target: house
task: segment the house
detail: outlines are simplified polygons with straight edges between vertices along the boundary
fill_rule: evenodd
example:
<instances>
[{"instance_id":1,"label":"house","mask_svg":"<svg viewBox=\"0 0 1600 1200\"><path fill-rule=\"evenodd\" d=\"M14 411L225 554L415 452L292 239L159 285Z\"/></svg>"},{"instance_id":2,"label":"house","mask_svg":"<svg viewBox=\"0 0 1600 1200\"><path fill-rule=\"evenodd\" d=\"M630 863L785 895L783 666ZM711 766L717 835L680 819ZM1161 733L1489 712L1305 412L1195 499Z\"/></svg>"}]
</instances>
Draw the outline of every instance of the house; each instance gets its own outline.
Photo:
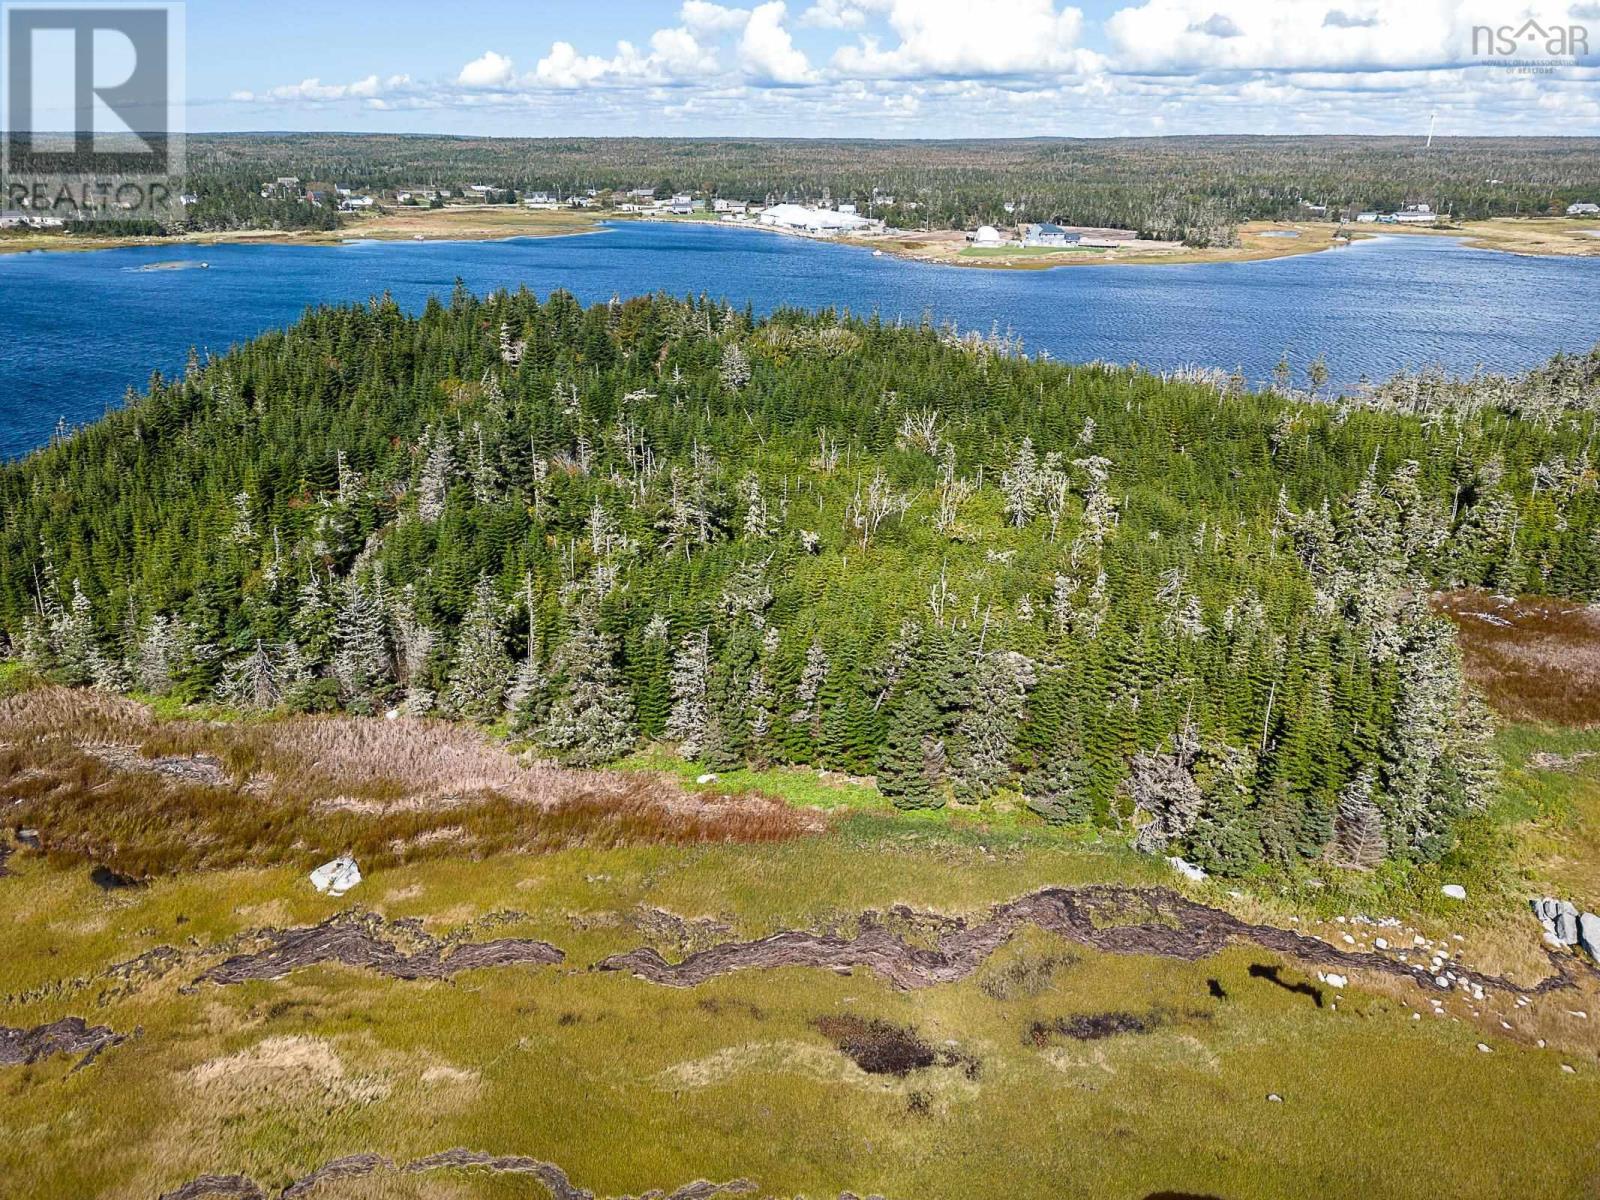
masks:
<instances>
[{"instance_id":1,"label":"house","mask_svg":"<svg viewBox=\"0 0 1600 1200\"><path fill-rule=\"evenodd\" d=\"M1406 205L1402 210L1392 214L1393 222L1401 224L1432 224L1436 222L1439 214L1433 212L1428 204Z\"/></svg>"},{"instance_id":2,"label":"house","mask_svg":"<svg viewBox=\"0 0 1600 1200\"><path fill-rule=\"evenodd\" d=\"M1029 247L1041 247L1064 246L1080 242L1080 234L1070 232L1057 224L1048 223L1031 224L1024 226L1023 245Z\"/></svg>"},{"instance_id":3,"label":"house","mask_svg":"<svg viewBox=\"0 0 1600 1200\"><path fill-rule=\"evenodd\" d=\"M1600 205L1592 202L1577 202L1567 206L1566 213L1570 216L1589 216L1600 215Z\"/></svg>"},{"instance_id":4,"label":"house","mask_svg":"<svg viewBox=\"0 0 1600 1200\"><path fill-rule=\"evenodd\" d=\"M1379 214L1375 211L1365 211L1357 214L1355 219L1357 223L1376 223L1379 219Z\"/></svg>"},{"instance_id":5,"label":"house","mask_svg":"<svg viewBox=\"0 0 1600 1200\"><path fill-rule=\"evenodd\" d=\"M339 208L344 211L353 211L372 208L375 202L372 197L348 195L340 203Z\"/></svg>"},{"instance_id":6,"label":"house","mask_svg":"<svg viewBox=\"0 0 1600 1200\"><path fill-rule=\"evenodd\" d=\"M984 247L997 247L1004 244L1004 240L998 229L991 225L982 225L971 236L971 240L975 246Z\"/></svg>"},{"instance_id":7,"label":"house","mask_svg":"<svg viewBox=\"0 0 1600 1200\"><path fill-rule=\"evenodd\" d=\"M842 214L851 215L856 215L858 212L857 206L853 203L842 203L837 206L837 211Z\"/></svg>"}]
</instances>

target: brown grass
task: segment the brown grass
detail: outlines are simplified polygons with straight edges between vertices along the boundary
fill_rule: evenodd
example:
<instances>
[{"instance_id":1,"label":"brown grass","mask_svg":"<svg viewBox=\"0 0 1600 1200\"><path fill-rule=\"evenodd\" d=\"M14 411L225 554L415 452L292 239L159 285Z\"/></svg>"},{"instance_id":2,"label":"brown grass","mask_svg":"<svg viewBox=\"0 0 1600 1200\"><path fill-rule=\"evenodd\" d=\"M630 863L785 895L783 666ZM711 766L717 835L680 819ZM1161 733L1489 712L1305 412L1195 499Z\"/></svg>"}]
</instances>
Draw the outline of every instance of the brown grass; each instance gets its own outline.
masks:
<instances>
[{"instance_id":1,"label":"brown grass","mask_svg":"<svg viewBox=\"0 0 1600 1200\"><path fill-rule=\"evenodd\" d=\"M822 818L763 797L688 794L663 777L637 772L580 771L513 755L474 730L441 722L316 716L230 725L192 720L160 721L142 704L86 691L40 686L0 701L0 790L10 826L38 828L45 852L57 862L93 862L138 879L183 870L283 864L311 866L344 851L373 866L437 857L640 844L774 841L818 831Z\"/></svg>"},{"instance_id":2,"label":"brown grass","mask_svg":"<svg viewBox=\"0 0 1600 1200\"><path fill-rule=\"evenodd\" d=\"M1586 727L1600 726L1600 611L1570 600L1536 596L1507 597L1471 590L1435 594L1434 607L1458 626L1466 675L1495 710L1507 719Z\"/></svg>"}]
</instances>

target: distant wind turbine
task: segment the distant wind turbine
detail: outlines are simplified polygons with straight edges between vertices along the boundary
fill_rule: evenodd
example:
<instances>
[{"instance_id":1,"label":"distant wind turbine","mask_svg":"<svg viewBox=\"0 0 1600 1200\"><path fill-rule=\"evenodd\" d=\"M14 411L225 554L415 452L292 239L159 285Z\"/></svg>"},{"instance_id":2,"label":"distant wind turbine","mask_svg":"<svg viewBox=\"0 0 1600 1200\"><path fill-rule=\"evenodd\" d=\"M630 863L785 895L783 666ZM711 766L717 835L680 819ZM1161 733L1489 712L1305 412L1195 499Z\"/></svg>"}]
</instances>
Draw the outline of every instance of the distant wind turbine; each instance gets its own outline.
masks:
<instances>
[{"instance_id":1,"label":"distant wind turbine","mask_svg":"<svg viewBox=\"0 0 1600 1200\"><path fill-rule=\"evenodd\" d=\"M1430 149L1436 120L1436 113L1430 114L1430 122L1429 129L1425 146L1425 150Z\"/></svg>"}]
</instances>

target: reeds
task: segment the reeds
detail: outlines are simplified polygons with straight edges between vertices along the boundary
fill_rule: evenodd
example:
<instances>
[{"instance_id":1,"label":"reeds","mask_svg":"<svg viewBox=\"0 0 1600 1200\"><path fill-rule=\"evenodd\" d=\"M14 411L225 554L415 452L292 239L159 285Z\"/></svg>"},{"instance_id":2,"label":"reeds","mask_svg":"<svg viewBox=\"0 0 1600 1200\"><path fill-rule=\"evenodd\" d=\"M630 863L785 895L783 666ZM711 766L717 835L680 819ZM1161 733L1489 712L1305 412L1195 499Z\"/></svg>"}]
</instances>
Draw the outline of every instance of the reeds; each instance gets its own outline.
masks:
<instances>
[{"instance_id":1,"label":"reeds","mask_svg":"<svg viewBox=\"0 0 1600 1200\"><path fill-rule=\"evenodd\" d=\"M818 816L760 796L714 797L687 794L661 776L637 772L576 770L517 757L470 729L438 722L315 716L230 725L192 720L159 722L141 705L86 691L40 686L0 702L0 797L7 799L7 824L36 828L51 860L102 864L123 875L146 877L189 870L291 864L310 867L339 853L353 853L364 867L448 856L476 857L509 851L540 853L566 847L776 841L819 829Z\"/></svg>"}]
</instances>

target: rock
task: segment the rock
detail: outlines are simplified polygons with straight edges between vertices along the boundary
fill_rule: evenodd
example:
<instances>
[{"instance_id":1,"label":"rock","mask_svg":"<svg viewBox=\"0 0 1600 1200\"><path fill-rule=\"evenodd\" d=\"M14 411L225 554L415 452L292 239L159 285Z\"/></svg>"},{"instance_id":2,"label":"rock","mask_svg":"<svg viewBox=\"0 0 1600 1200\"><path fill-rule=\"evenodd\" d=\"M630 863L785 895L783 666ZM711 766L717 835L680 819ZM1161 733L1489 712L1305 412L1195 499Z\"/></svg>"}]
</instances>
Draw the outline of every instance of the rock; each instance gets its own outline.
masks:
<instances>
[{"instance_id":1,"label":"rock","mask_svg":"<svg viewBox=\"0 0 1600 1200\"><path fill-rule=\"evenodd\" d=\"M1477 1048L1480 1052L1487 1053L1491 1053L1492 1051L1488 1045L1480 1042L1481 1043L1477 1043Z\"/></svg>"},{"instance_id":2,"label":"rock","mask_svg":"<svg viewBox=\"0 0 1600 1200\"><path fill-rule=\"evenodd\" d=\"M1553 920L1558 911L1557 902L1552 898L1547 897L1533 901L1535 915L1543 919Z\"/></svg>"},{"instance_id":3,"label":"rock","mask_svg":"<svg viewBox=\"0 0 1600 1200\"><path fill-rule=\"evenodd\" d=\"M1559 913L1569 915L1575 918L1579 915L1579 911L1571 901L1560 901Z\"/></svg>"},{"instance_id":4,"label":"rock","mask_svg":"<svg viewBox=\"0 0 1600 1200\"><path fill-rule=\"evenodd\" d=\"M1441 893L1448 898L1460 901L1466 899L1466 890L1462 885L1454 884L1446 884L1441 887Z\"/></svg>"},{"instance_id":5,"label":"rock","mask_svg":"<svg viewBox=\"0 0 1600 1200\"><path fill-rule=\"evenodd\" d=\"M703 785L712 783L717 781L718 777L715 773L705 773L698 776L696 780L696 784Z\"/></svg>"},{"instance_id":6,"label":"rock","mask_svg":"<svg viewBox=\"0 0 1600 1200\"><path fill-rule=\"evenodd\" d=\"M1591 912L1583 912L1578 919L1578 930L1577 943L1592 957L1600 959L1600 917Z\"/></svg>"},{"instance_id":7,"label":"rock","mask_svg":"<svg viewBox=\"0 0 1600 1200\"><path fill-rule=\"evenodd\" d=\"M362 876L353 858L346 856L341 856L315 869L310 875L310 879L317 891L336 897L341 896L362 882Z\"/></svg>"},{"instance_id":8,"label":"rock","mask_svg":"<svg viewBox=\"0 0 1600 1200\"><path fill-rule=\"evenodd\" d=\"M1437 987L1448 990L1450 984L1448 979L1443 976L1437 976L1434 981Z\"/></svg>"},{"instance_id":9,"label":"rock","mask_svg":"<svg viewBox=\"0 0 1600 1200\"><path fill-rule=\"evenodd\" d=\"M1283 1099L1278 1093L1269 1093L1266 1097L1267 1102L1282 1103Z\"/></svg>"},{"instance_id":10,"label":"rock","mask_svg":"<svg viewBox=\"0 0 1600 1200\"><path fill-rule=\"evenodd\" d=\"M1563 1063L1561 1065L1561 1069L1564 1073L1575 1074L1575 1068L1569 1064Z\"/></svg>"},{"instance_id":11,"label":"rock","mask_svg":"<svg viewBox=\"0 0 1600 1200\"><path fill-rule=\"evenodd\" d=\"M1374 946L1380 950L1387 950L1389 947L1389 942L1384 938L1380 937L1375 939Z\"/></svg>"},{"instance_id":12,"label":"rock","mask_svg":"<svg viewBox=\"0 0 1600 1200\"><path fill-rule=\"evenodd\" d=\"M1563 911L1555 918L1553 931L1558 940L1564 945L1570 946L1576 944L1578 939L1578 922L1576 916Z\"/></svg>"},{"instance_id":13,"label":"rock","mask_svg":"<svg viewBox=\"0 0 1600 1200\"><path fill-rule=\"evenodd\" d=\"M1334 973L1323 973L1319 972L1319 978L1334 988L1341 988L1346 986L1348 981L1346 976Z\"/></svg>"},{"instance_id":14,"label":"rock","mask_svg":"<svg viewBox=\"0 0 1600 1200\"><path fill-rule=\"evenodd\" d=\"M1204 881L1207 877L1207 873L1201 868L1177 856L1169 856L1166 861L1181 875L1187 879L1196 882Z\"/></svg>"},{"instance_id":15,"label":"rock","mask_svg":"<svg viewBox=\"0 0 1600 1200\"><path fill-rule=\"evenodd\" d=\"M17 831L17 839L19 843L36 850L42 848L42 841L38 830L31 828L22 828Z\"/></svg>"}]
</instances>

